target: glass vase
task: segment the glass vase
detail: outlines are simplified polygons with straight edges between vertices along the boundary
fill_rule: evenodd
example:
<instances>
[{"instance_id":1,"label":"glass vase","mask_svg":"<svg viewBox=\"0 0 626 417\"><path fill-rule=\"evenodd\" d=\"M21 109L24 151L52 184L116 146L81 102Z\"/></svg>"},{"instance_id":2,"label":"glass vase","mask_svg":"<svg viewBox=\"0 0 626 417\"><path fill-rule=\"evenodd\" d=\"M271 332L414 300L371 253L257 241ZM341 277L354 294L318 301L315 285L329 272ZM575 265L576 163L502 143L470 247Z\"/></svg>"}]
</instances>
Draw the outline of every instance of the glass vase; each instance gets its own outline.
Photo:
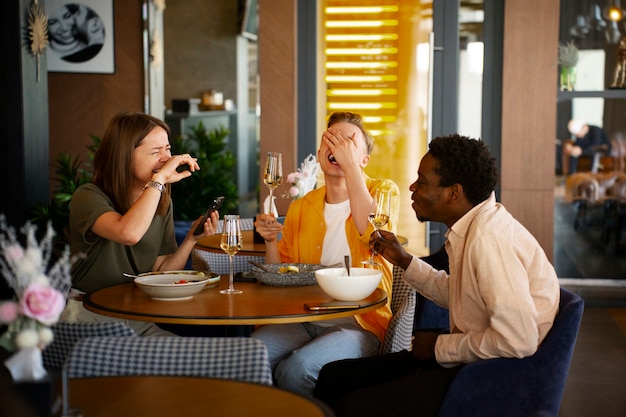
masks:
<instances>
[{"instance_id":1,"label":"glass vase","mask_svg":"<svg viewBox=\"0 0 626 417\"><path fill-rule=\"evenodd\" d=\"M574 88L576 80L576 67L562 67L560 73L560 91L574 91Z\"/></svg>"}]
</instances>

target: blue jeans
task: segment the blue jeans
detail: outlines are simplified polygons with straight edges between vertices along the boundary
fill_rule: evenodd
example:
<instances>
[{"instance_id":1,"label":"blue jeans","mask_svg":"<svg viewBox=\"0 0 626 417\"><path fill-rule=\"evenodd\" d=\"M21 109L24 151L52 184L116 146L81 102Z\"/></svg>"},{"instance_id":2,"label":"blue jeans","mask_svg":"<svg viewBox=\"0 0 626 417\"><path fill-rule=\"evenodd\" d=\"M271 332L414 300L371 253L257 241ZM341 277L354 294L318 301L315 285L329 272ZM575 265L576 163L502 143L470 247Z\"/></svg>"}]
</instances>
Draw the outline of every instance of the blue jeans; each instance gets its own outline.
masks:
<instances>
[{"instance_id":1,"label":"blue jeans","mask_svg":"<svg viewBox=\"0 0 626 417\"><path fill-rule=\"evenodd\" d=\"M380 341L374 334L363 329L353 318L332 321L291 324L267 325L253 332L251 336L260 339L266 344L276 385L284 389L303 395L311 397L321 368L327 363L342 359L371 356L379 354Z\"/></svg>"}]
</instances>

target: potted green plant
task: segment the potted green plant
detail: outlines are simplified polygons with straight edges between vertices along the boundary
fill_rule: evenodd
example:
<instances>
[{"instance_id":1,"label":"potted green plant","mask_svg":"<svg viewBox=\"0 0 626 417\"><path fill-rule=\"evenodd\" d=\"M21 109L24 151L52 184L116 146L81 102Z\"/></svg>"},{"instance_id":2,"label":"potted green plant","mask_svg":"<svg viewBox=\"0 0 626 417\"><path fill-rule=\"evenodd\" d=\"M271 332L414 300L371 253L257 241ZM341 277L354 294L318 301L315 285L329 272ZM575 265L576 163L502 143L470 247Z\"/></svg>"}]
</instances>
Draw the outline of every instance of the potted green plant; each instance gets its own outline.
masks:
<instances>
[{"instance_id":1,"label":"potted green plant","mask_svg":"<svg viewBox=\"0 0 626 417\"><path fill-rule=\"evenodd\" d=\"M189 134L177 137L172 140L173 153L179 154L188 153L197 158L200 170L195 172L191 177L172 185L172 195L175 220L193 221L203 214L215 197L224 195L225 199L219 214L236 214L238 207L238 191L235 179L236 158L228 146L227 141L229 130L221 126L212 130L207 130L203 123L199 122L197 126L192 126Z\"/></svg>"},{"instance_id":2,"label":"potted green plant","mask_svg":"<svg viewBox=\"0 0 626 417\"><path fill-rule=\"evenodd\" d=\"M81 185L91 181L93 174L92 164L94 154L100 143L100 138L94 135L90 135L92 142L87 148L88 161L83 168L83 161L77 156L73 156L68 152L59 154L55 163L55 170L56 176L54 179L57 183L52 193L52 197L49 204L42 203L34 206L30 213L30 221L37 225L39 230L46 230L47 223L51 222L56 234L55 237L55 244L63 246L69 245L69 205L74 191Z\"/></svg>"},{"instance_id":3,"label":"potted green plant","mask_svg":"<svg viewBox=\"0 0 626 417\"><path fill-rule=\"evenodd\" d=\"M558 51L558 62L561 68L560 71L560 91L573 91L576 80L576 67L579 57L579 50L573 41L566 44L560 44Z\"/></svg>"}]
</instances>

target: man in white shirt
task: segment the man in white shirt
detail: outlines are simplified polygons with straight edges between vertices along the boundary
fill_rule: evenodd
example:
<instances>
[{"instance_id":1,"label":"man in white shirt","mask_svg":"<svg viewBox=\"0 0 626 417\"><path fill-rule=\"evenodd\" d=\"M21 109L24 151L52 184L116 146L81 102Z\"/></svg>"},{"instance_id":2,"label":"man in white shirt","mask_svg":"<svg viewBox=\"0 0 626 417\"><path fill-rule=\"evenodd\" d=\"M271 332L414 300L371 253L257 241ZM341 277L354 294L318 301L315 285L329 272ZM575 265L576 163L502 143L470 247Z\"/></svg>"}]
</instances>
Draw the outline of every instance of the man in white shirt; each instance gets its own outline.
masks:
<instances>
[{"instance_id":1,"label":"man in white shirt","mask_svg":"<svg viewBox=\"0 0 626 417\"><path fill-rule=\"evenodd\" d=\"M449 259L450 273L436 270L415 256L408 254L392 233L381 232L382 237L371 236L370 245L391 263L405 269L404 279L426 297L450 311L450 333L416 332L412 352L405 351L371 358L339 361L326 365L321 371L314 395L326 402L335 410L337 417L354 416L435 416L450 383L462 365L479 360L498 357L521 358L533 355L551 327L558 310L560 288L556 273L538 242L495 198L494 188L498 177L495 161L483 142L458 135L434 138L420 164L417 180L411 185L413 208L419 221L442 221L448 228L445 246Z\"/></svg>"}]
</instances>

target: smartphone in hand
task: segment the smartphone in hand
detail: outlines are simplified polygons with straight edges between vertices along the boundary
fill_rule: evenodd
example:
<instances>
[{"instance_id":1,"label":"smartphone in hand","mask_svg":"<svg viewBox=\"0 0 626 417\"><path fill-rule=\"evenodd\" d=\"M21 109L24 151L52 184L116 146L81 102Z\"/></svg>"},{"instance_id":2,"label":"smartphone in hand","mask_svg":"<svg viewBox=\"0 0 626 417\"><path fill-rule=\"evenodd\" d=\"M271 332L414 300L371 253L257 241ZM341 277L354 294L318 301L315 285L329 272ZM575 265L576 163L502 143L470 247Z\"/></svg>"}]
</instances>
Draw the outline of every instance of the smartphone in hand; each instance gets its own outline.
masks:
<instances>
[{"instance_id":1,"label":"smartphone in hand","mask_svg":"<svg viewBox=\"0 0 626 417\"><path fill-rule=\"evenodd\" d=\"M209 217L213 211L216 211L220 209L225 197L221 196L214 199L209 208L208 208L201 221L198 225L193 234L195 236L199 235L203 232L204 228L204 224Z\"/></svg>"}]
</instances>

